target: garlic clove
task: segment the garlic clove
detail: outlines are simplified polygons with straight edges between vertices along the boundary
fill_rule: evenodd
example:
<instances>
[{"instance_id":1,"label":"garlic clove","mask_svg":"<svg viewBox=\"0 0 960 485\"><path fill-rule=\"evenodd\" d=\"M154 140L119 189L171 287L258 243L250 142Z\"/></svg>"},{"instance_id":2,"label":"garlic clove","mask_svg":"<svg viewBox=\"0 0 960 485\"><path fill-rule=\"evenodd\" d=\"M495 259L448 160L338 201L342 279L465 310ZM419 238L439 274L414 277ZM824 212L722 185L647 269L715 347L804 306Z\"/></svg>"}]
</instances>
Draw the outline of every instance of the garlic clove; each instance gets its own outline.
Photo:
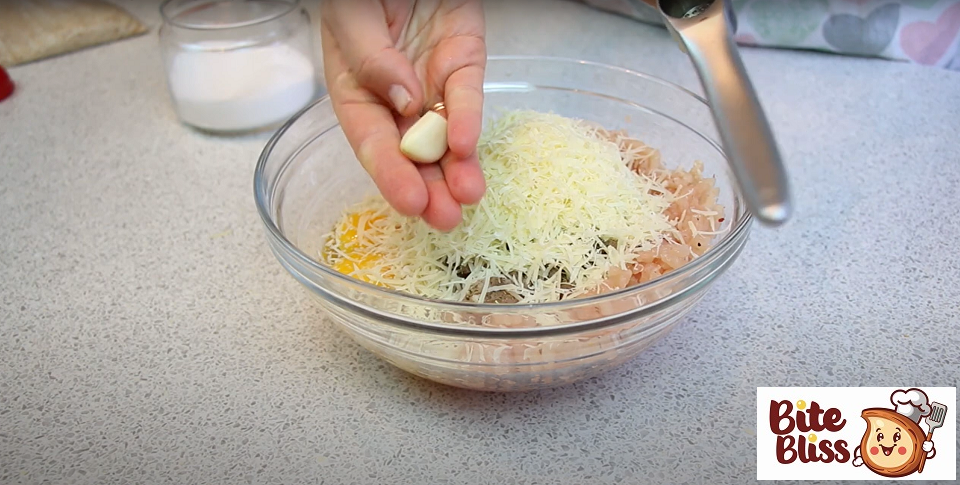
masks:
<instances>
[{"instance_id":1,"label":"garlic clove","mask_svg":"<svg viewBox=\"0 0 960 485\"><path fill-rule=\"evenodd\" d=\"M440 160L448 149L447 138L447 120L440 114L435 111L429 111L418 120L405 134L401 140L400 151L406 156L415 162L422 163L434 163Z\"/></svg>"}]
</instances>

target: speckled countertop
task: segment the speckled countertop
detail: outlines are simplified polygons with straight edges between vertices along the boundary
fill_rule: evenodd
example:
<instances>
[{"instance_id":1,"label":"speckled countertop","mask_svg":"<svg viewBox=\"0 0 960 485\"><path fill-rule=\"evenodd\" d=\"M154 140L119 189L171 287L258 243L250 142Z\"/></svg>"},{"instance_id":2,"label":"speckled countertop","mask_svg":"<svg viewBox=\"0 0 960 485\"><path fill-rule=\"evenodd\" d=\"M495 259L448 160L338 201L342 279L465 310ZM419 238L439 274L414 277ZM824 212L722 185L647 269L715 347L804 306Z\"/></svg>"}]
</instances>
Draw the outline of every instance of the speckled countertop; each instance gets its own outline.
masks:
<instances>
[{"instance_id":1,"label":"speckled countertop","mask_svg":"<svg viewBox=\"0 0 960 485\"><path fill-rule=\"evenodd\" d=\"M0 483L371 483L741 483L755 479L756 386L957 385L960 378L960 225L956 218L960 172L960 74L903 64L796 52L745 50L743 54L789 163L798 209L794 222L778 231L757 228L742 256L683 324L664 340L616 372L565 388L518 395L483 394L441 387L389 368L338 332L269 254L253 202L251 173L266 136L226 139L200 135L178 124L167 97L157 43L155 6L129 1L134 12L155 28L150 35L10 70L20 89L0 110ZM646 71L695 87L691 66L663 31L565 2L488 3L490 53L533 53L588 58Z\"/></svg>"}]
</instances>

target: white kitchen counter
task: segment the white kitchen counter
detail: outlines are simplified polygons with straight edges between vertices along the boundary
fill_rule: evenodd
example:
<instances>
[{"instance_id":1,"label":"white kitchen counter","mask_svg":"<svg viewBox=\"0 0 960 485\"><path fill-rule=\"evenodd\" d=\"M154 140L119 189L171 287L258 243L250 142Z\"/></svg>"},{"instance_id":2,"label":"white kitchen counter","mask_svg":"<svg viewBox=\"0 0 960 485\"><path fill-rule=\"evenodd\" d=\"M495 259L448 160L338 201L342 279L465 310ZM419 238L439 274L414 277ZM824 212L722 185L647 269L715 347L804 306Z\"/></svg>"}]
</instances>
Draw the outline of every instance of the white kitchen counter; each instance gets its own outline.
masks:
<instances>
[{"instance_id":1,"label":"white kitchen counter","mask_svg":"<svg viewBox=\"0 0 960 485\"><path fill-rule=\"evenodd\" d=\"M742 483L756 478L756 387L761 386L957 386L960 379L960 224L957 213L960 166L960 73L897 63L796 52L746 49L742 53L777 134L791 173L798 210L792 224L775 231L757 227L740 259L677 330L634 361L608 375L556 390L514 395L474 393L424 382L382 363L336 330L269 252L253 202L252 172L266 135L232 139L201 135L178 124L168 99L159 55L156 6L127 2L154 30L147 36L11 69L18 91L0 109L0 483L316 483L333 484L470 483ZM543 54L585 58L641 70L696 88L693 68L664 31L566 2L488 2L490 54Z\"/></svg>"}]
</instances>

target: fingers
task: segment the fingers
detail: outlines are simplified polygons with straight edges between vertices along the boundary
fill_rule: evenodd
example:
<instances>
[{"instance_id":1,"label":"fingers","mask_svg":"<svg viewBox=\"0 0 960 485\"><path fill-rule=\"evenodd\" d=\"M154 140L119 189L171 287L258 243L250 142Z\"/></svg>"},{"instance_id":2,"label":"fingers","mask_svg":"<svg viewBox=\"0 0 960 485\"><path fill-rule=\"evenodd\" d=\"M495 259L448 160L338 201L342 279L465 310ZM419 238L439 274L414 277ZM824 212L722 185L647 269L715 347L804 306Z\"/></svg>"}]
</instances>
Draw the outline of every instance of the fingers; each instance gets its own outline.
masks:
<instances>
[{"instance_id":1,"label":"fingers","mask_svg":"<svg viewBox=\"0 0 960 485\"><path fill-rule=\"evenodd\" d=\"M476 64L463 67L453 72L447 79L445 87L445 102L448 118L448 142L450 152L441 163L452 195L455 199L464 204L475 204L482 198L486 187L482 171L476 154L477 144L482 128L483 85L484 67Z\"/></svg>"},{"instance_id":2,"label":"fingers","mask_svg":"<svg viewBox=\"0 0 960 485\"><path fill-rule=\"evenodd\" d=\"M474 151L482 128L483 86L486 58L485 42L482 36L456 36L446 39L437 46L431 57L427 77L433 91L442 92L448 120L448 142L451 150L460 157L466 157Z\"/></svg>"},{"instance_id":3,"label":"fingers","mask_svg":"<svg viewBox=\"0 0 960 485\"><path fill-rule=\"evenodd\" d=\"M423 178L413 164L399 152L400 134L392 111L359 85L348 69L346 61L326 25L321 27L321 35L325 45L324 52L325 75L328 81L328 88L337 118L360 163L371 176L384 198L400 213L409 216L421 215L427 207L428 191Z\"/></svg>"},{"instance_id":4,"label":"fingers","mask_svg":"<svg viewBox=\"0 0 960 485\"><path fill-rule=\"evenodd\" d=\"M380 2L368 0L327 0L321 3L322 11L321 20L339 46L346 65L356 78L358 83L377 95L403 116L412 116L420 113L424 104L423 89L410 60L402 53L396 49L388 29L387 16Z\"/></svg>"},{"instance_id":5,"label":"fingers","mask_svg":"<svg viewBox=\"0 0 960 485\"><path fill-rule=\"evenodd\" d=\"M374 0L327 0L321 3L321 29L327 85L338 119L360 162L373 179L384 198L399 212L408 216L420 216L433 227L447 232L462 221L461 204L477 204L485 191L485 183L476 152L476 147L482 126L483 84L486 54L483 32L483 13L479 1L463 1L449 12L451 29L433 49L426 69L427 89L421 84L410 60L396 48L389 29L402 9L398 2L386 12L382 3ZM399 151L400 137L422 110L427 93L441 93L447 110L449 151L439 164L418 165L411 162Z\"/></svg>"},{"instance_id":6,"label":"fingers","mask_svg":"<svg viewBox=\"0 0 960 485\"><path fill-rule=\"evenodd\" d=\"M425 222L437 229L443 231L449 231L455 228L462 220L462 210L459 202L454 199L450 192L442 170L437 164L430 164L418 166L421 176L426 185L429 196L429 200L426 207L421 216Z\"/></svg>"},{"instance_id":7,"label":"fingers","mask_svg":"<svg viewBox=\"0 0 960 485\"><path fill-rule=\"evenodd\" d=\"M478 203L482 198L486 189L484 177L476 151L464 158L458 157L451 152L439 161L451 195L460 204L472 205Z\"/></svg>"},{"instance_id":8,"label":"fingers","mask_svg":"<svg viewBox=\"0 0 960 485\"><path fill-rule=\"evenodd\" d=\"M444 103L447 111L448 119L448 143L452 152L460 157L466 157L475 151L482 127L483 89L484 67L475 65L462 67L447 78L445 88Z\"/></svg>"},{"instance_id":9,"label":"fingers","mask_svg":"<svg viewBox=\"0 0 960 485\"><path fill-rule=\"evenodd\" d=\"M443 31L444 38L436 45L428 63L424 79L428 93L441 93L448 115L448 143L452 152L460 158L466 158L474 152L482 128L483 84L486 63L485 24L482 2L474 0L450 1L443 15L449 21Z\"/></svg>"},{"instance_id":10,"label":"fingers","mask_svg":"<svg viewBox=\"0 0 960 485\"><path fill-rule=\"evenodd\" d=\"M463 17L456 25L467 25L472 22L478 24L473 31L450 32L451 36L437 45L431 58L428 70L428 86L437 92L442 92L448 123L448 143L450 151L440 162L451 196L461 204L477 204L484 194L486 187L476 151L482 128L483 111L483 84L486 61L486 51L483 33L483 13L479 2L462 2L454 15Z\"/></svg>"},{"instance_id":11,"label":"fingers","mask_svg":"<svg viewBox=\"0 0 960 485\"><path fill-rule=\"evenodd\" d=\"M375 125L383 124L385 120L392 120L390 113L383 107L376 104L381 113L369 113L359 109L347 109L340 120L348 137L352 136L361 140L356 151L361 164L371 176L384 198L400 213L407 216L417 216L422 214L428 205L428 188L416 168L399 150L399 134L393 126L392 130L375 128Z\"/></svg>"},{"instance_id":12,"label":"fingers","mask_svg":"<svg viewBox=\"0 0 960 485\"><path fill-rule=\"evenodd\" d=\"M461 204L476 204L482 197L485 190L484 178L476 154L462 160L449 152L436 164L416 165L426 185L428 194L428 204L421 217L431 226L442 231L449 231L456 227L462 220ZM415 122L416 118L400 118L396 121L401 135Z\"/></svg>"}]
</instances>

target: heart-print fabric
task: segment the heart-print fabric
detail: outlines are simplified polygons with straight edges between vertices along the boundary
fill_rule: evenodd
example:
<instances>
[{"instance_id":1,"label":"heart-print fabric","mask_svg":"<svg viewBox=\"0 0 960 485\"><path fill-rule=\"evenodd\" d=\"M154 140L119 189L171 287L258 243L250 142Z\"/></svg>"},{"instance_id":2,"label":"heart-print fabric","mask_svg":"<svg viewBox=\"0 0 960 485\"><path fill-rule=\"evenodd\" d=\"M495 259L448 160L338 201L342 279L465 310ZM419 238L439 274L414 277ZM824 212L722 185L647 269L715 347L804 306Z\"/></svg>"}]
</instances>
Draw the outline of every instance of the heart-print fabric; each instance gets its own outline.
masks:
<instances>
[{"instance_id":1,"label":"heart-print fabric","mask_svg":"<svg viewBox=\"0 0 960 485\"><path fill-rule=\"evenodd\" d=\"M960 70L960 0L725 0L731 2L738 21L737 42L744 45L818 50L848 55L876 57ZM656 10L641 0L579 0L589 5L648 23L663 24Z\"/></svg>"}]
</instances>

